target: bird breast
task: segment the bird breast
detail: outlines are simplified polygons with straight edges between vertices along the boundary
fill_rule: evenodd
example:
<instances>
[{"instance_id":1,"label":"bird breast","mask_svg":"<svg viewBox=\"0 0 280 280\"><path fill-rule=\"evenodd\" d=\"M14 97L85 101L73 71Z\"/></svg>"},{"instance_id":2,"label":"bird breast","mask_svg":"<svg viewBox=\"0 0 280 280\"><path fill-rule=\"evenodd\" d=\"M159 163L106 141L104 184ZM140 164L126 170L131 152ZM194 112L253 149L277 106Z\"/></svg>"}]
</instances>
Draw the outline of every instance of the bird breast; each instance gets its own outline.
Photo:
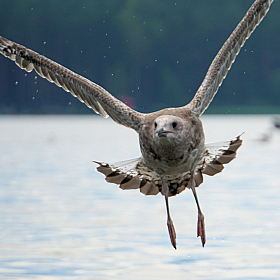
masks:
<instances>
[{"instance_id":1,"label":"bird breast","mask_svg":"<svg viewBox=\"0 0 280 280\"><path fill-rule=\"evenodd\" d=\"M175 175L189 171L192 172L202 157L204 153L204 134L200 137L199 141L192 141L192 137L187 135L178 139L175 138L170 140L166 139L160 141L156 141L150 134L140 133L139 136L140 146L144 163L152 170L156 172L159 175Z\"/></svg>"}]
</instances>

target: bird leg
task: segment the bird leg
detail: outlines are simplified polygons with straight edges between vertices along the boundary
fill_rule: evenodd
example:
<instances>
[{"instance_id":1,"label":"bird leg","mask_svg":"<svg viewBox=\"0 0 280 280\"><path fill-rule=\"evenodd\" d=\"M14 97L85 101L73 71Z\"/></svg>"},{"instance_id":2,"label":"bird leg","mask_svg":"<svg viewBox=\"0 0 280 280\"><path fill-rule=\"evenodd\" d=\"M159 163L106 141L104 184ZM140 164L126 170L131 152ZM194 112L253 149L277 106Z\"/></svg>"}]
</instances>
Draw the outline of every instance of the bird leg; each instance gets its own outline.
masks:
<instances>
[{"instance_id":1,"label":"bird leg","mask_svg":"<svg viewBox=\"0 0 280 280\"><path fill-rule=\"evenodd\" d=\"M162 185L165 198L167 214L167 225L170 238L171 242L171 243L176 250L176 233L175 228L172 221L169 210L169 205L168 201L169 193L169 188L167 183L163 180L162 181Z\"/></svg>"},{"instance_id":2,"label":"bird leg","mask_svg":"<svg viewBox=\"0 0 280 280\"><path fill-rule=\"evenodd\" d=\"M198 211L198 215L197 232L197 236L200 236L201 238L203 248L206 242L206 236L205 229L204 216L202 213L198 200L198 199L195 188L196 185L195 182L193 175L192 175L189 181L189 187L190 187L192 191L197 205Z\"/></svg>"}]
</instances>

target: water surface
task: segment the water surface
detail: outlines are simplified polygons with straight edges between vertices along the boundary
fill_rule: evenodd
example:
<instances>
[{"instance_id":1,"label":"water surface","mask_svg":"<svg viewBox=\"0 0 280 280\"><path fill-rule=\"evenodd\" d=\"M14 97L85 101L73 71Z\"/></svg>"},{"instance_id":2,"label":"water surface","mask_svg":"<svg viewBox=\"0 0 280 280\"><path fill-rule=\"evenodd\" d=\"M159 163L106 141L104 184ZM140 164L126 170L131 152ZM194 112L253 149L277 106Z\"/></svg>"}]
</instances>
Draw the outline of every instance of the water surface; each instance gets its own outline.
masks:
<instances>
[{"instance_id":1,"label":"water surface","mask_svg":"<svg viewBox=\"0 0 280 280\"><path fill-rule=\"evenodd\" d=\"M239 150L237 159L228 165L222 173L212 177L204 176L204 182L197 191L206 222L207 243L203 249L196 235L197 210L192 194L188 189L170 200L171 213L176 227L178 249L174 250L170 244L166 224L166 214L163 196L144 197L138 190L124 191L112 184L106 183L103 176L95 171L93 160L114 162L140 156L136 133L109 120L91 116L0 116L0 279L210 279L280 279L280 216L279 212L280 198L280 131L276 130L269 142L255 141L271 126L271 116L203 116L207 142L226 140L243 133L244 144Z\"/></svg>"}]
</instances>

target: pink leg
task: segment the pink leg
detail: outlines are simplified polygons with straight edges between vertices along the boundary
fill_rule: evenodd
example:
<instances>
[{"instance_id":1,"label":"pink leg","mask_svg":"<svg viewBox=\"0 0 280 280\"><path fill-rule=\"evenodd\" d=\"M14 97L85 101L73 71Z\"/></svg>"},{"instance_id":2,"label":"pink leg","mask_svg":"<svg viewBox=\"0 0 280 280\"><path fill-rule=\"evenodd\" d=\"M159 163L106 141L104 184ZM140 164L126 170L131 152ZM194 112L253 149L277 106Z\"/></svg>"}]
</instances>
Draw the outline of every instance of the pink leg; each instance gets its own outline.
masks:
<instances>
[{"instance_id":1,"label":"pink leg","mask_svg":"<svg viewBox=\"0 0 280 280\"><path fill-rule=\"evenodd\" d=\"M197 236L200 236L201 238L203 248L206 242L206 236L205 229L204 216L201 211L197 196L195 188L195 182L193 176L191 176L189 183L189 187L190 187L192 191L197 205L198 211L198 215L197 232Z\"/></svg>"},{"instance_id":2,"label":"pink leg","mask_svg":"<svg viewBox=\"0 0 280 280\"><path fill-rule=\"evenodd\" d=\"M167 225L170 238L171 242L171 243L176 250L176 233L175 228L172 221L169 211L169 206L168 202L169 190L167 183L163 180L162 181L163 191L164 193L166 205L167 215Z\"/></svg>"}]
</instances>

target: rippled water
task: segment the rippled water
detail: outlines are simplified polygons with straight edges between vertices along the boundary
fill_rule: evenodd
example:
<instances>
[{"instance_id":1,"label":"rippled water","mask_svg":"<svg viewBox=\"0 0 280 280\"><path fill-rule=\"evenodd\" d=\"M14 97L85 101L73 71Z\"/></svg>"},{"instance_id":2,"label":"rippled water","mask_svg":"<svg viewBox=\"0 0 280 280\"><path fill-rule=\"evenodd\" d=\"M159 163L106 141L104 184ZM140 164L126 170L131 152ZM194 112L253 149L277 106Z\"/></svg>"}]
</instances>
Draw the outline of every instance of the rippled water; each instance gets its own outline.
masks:
<instances>
[{"instance_id":1,"label":"rippled water","mask_svg":"<svg viewBox=\"0 0 280 280\"><path fill-rule=\"evenodd\" d=\"M170 200L171 211L177 232L178 249L174 250L170 244L166 224L165 204L162 196L145 197L138 190L122 191L115 185L106 183L103 176L95 171L96 166L91 160L118 161L140 156L136 132L99 117L87 116L1 116L0 124L0 279L170 279L280 279L280 208L280 131L276 130L270 142L255 141L272 126L270 116L204 116L203 121L208 142L226 140L243 132L244 145L240 148L237 159L228 165L222 173L213 177L206 177L197 192L206 221L207 244L203 249L196 235L196 206L191 192L187 190Z\"/></svg>"}]
</instances>

